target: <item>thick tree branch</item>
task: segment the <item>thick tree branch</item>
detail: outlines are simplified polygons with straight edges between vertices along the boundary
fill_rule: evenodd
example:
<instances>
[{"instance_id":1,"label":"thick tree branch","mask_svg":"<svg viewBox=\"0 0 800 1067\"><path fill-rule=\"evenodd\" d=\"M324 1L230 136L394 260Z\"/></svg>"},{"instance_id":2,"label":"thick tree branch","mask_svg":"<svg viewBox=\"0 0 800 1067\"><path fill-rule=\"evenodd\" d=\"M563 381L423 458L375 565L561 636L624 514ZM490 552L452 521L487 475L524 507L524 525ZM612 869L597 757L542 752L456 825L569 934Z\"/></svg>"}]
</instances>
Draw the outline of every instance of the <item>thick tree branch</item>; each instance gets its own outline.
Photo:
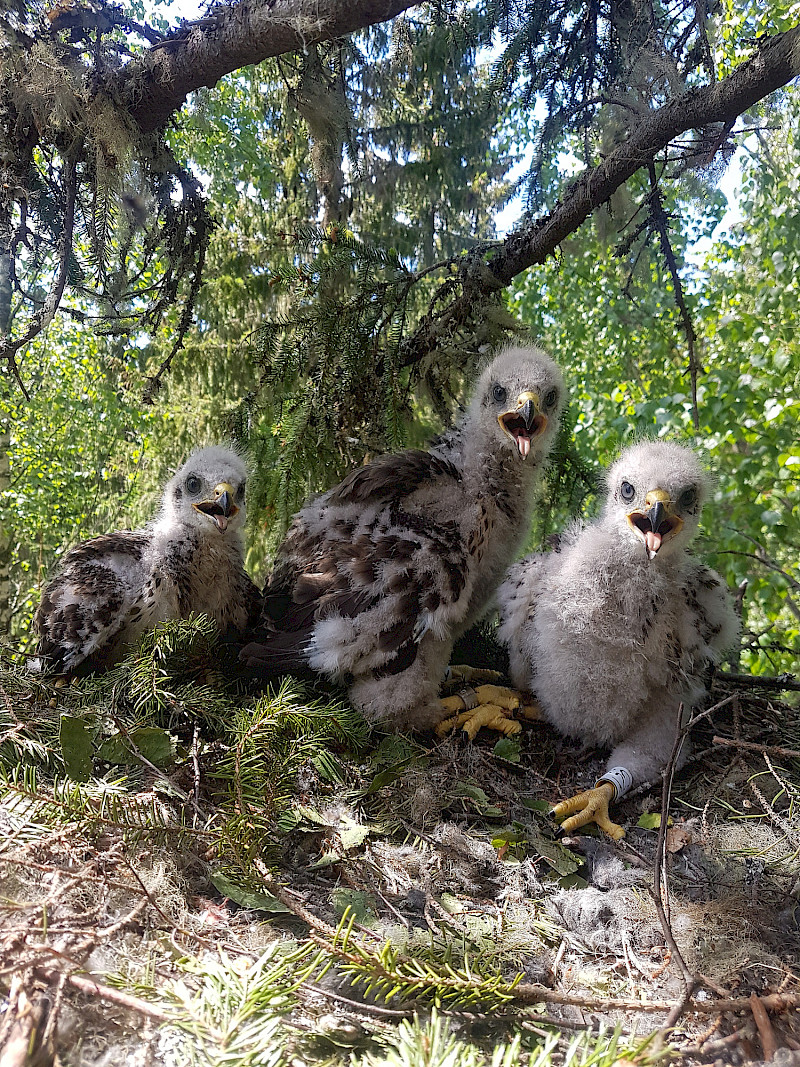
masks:
<instances>
[{"instance_id":1,"label":"thick tree branch","mask_svg":"<svg viewBox=\"0 0 800 1067\"><path fill-rule=\"evenodd\" d=\"M342 36L393 18L415 4L417 0L312 0L240 0L230 5L221 5L207 17L187 24L175 31L114 77L106 87L119 99L142 130L148 132L162 127L183 104L187 95L198 88L214 86L224 75L248 65L291 51L307 49L309 45Z\"/></svg>"},{"instance_id":2,"label":"thick tree branch","mask_svg":"<svg viewBox=\"0 0 800 1067\"><path fill-rule=\"evenodd\" d=\"M571 186L560 203L546 217L534 221L509 235L496 252L487 258L475 258L462 269L463 292L445 310L426 316L403 346L402 363L407 366L416 363L435 348L438 340L469 319L473 311L477 311L481 300L509 285L512 279L530 266L544 262L568 235L574 233L596 208L607 202L611 195L638 170L646 165L675 138L691 130L732 121L762 99L800 75L800 26L785 32L759 41L754 55L721 81L684 92L634 126L627 140L608 155L602 163L584 172Z\"/></svg>"}]
</instances>

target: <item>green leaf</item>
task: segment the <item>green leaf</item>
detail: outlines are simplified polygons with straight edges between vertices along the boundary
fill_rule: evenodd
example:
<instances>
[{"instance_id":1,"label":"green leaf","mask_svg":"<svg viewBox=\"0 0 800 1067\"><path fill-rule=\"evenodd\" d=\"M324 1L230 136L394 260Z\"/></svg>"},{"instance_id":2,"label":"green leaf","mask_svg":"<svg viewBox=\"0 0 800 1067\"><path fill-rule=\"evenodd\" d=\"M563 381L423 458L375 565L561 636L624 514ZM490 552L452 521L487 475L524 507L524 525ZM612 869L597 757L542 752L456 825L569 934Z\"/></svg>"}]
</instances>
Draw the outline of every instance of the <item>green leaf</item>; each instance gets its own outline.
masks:
<instances>
[{"instance_id":1,"label":"green leaf","mask_svg":"<svg viewBox=\"0 0 800 1067\"><path fill-rule=\"evenodd\" d=\"M553 804L547 801L527 797L523 797L519 799L523 806L530 810L549 813L553 806Z\"/></svg>"},{"instance_id":2,"label":"green leaf","mask_svg":"<svg viewBox=\"0 0 800 1067\"><path fill-rule=\"evenodd\" d=\"M636 823L638 827L651 830L660 828L661 822L661 814L656 812L646 812L641 815Z\"/></svg>"},{"instance_id":3,"label":"green leaf","mask_svg":"<svg viewBox=\"0 0 800 1067\"><path fill-rule=\"evenodd\" d=\"M333 784L343 784L345 781L345 773L343 764L330 753L325 751L319 751L312 756L312 762L320 776L324 780Z\"/></svg>"},{"instance_id":4,"label":"green leaf","mask_svg":"<svg viewBox=\"0 0 800 1067\"><path fill-rule=\"evenodd\" d=\"M325 851L319 859L310 865L309 869L316 870L331 866L342 861L342 857L333 851Z\"/></svg>"},{"instance_id":5,"label":"green leaf","mask_svg":"<svg viewBox=\"0 0 800 1067\"><path fill-rule=\"evenodd\" d=\"M583 863L582 857L575 853L559 842L542 834L534 825L527 829L529 847L543 859L560 876L572 875Z\"/></svg>"},{"instance_id":6,"label":"green leaf","mask_svg":"<svg viewBox=\"0 0 800 1067\"><path fill-rule=\"evenodd\" d=\"M588 881L576 873L572 873L563 877L558 880L559 887L567 889L570 888L585 889L589 885Z\"/></svg>"},{"instance_id":7,"label":"green leaf","mask_svg":"<svg viewBox=\"0 0 800 1067\"><path fill-rule=\"evenodd\" d=\"M163 768L170 766L175 760L175 741L166 730L156 727L140 727L128 731L127 735L119 733L104 740L98 748L98 757L108 762L116 764L135 764L139 762L137 752L156 767Z\"/></svg>"},{"instance_id":8,"label":"green leaf","mask_svg":"<svg viewBox=\"0 0 800 1067\"><path fill-rule=\"evenodd\" d=\"M474 784L465 782L458 782L454 791L454 796L467 798L473 801L478 811L485 816L491 818L501 818L505 815L500 808L490 803L486 793L478 786Z\"/></svg>"},{"instance_id":9,"label":"green leaf","mask_svg":"<svg viewBox=\"0 0 800 1067\"><path fill-rule=\"evenodd\" d=\"M283 913L291 914L291 910L277 898L268 892L251 889L237 884L221 870L211 872L210 880L217 890L224 896L245 908L278 914Z\"/></svg>"},{"instance_id":10,"label":"green leaf","mask_svg":"<svg viewBox=\"0 0 800 1067\"><path fill-rule=\"evenodd\" d=\"M359 824L347 817L343 817L339 824L338 831L339 837L342 845L345 850L359 847L370 833L370 827Z\"/></svg>"},{"instance_id":11,"label":"green leaf","mask_svg":"<svg viewBox=\"0 0 800 1067\"><path fill-rule=\"evenodd\" d=\"M59 733L59 741L64 762L67 773L71 779L77 782L86 782L91 776L93 767L92 758L92 732L84 718L77 716L62 715L60 720Z\"/></svg>"},{"instance_id":12,"label":"green leaf","mask_svg":"<svg viewBox=\"0 0 800 1067\"><path fill-rule=\"evenodd\" d=\"M498 740L493 748L493 754L498 757L510 763L517 764L520 762L520 741L509 737L503 737Z\"/></svg>"},{"instance_id":13,"label":"green leaf","mask_svg":"<svg viewBox=\"0 0 800 1067\"><path fill-rule=\"evenodd\" d=\"M375 775L366 791L366 795L371 795L387 785L391 783L401 776L409 761L404 761L403 763L379 772Z\"/></svg>"},{"instance_id":14,"label":"green leaf","mask_svg":"<svg viewBox=\"0 0 800 1067\"><path fill-rule=\"evenodd\" d=\"M316 825L326 827L330 826L330 822L315 809L309 806L297 804L295 809L302 817L306 821Z\"/></svg>"},{"instance_id":15,"label":"green leaf","mask_svg":"<svg viewBox=\"0 0 800 1067\"><path fill-rule=\"evenodd\" d=\"M341 919L347 910L359 922L364 923L375 919L376 915L375 901L372 895L366 892L339 887L334 890L332 897L333 908L337 918Z\"/></svg>"}]
</instances>

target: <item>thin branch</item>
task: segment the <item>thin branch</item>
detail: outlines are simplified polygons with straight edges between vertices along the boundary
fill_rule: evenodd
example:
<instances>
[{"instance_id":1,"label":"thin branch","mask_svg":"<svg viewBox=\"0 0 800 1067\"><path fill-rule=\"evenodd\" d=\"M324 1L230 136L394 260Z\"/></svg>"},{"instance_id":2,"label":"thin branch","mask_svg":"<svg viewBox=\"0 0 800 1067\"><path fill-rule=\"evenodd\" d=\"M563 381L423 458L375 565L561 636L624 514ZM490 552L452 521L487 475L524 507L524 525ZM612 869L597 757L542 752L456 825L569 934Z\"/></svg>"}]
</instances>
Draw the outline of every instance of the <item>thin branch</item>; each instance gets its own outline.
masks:
<instances>
[{"instance_id":1,"label":"thin branch","mask_svg":"<svg viewBox=\"0 0 800 1067\"><path fill-rule=\"evenodd\" d=\"M507 286L523 270L545 261L569 235L575 232L597 207L605 203L620 186L681 134L717 123L726 123L800 74L800 26L757 42L755 54L722 80L680 94L633 126L627 139L596 166L585 171L566 192L561 202L545 217L526 224L508 236L499 250L485 258L480 249L470 256L461 273L463 292L452 300L445 313L436 320L428 313L402 348L402 364L409 367L425 357L452 328L480 312L482 303Z\"/></svg>"},{"instance_id":2,"label":"thin branch","mask_svg":"<svg viewBox=\"0 0 800 1067\"><path fill-rule=\"evenodd\" d=\"M697 395L697 384L698 372L702 370L698 362L696 349L697 337L686 302L676 257L669 236L669 219L664 208L654 163L651 159L648 163L648 173L651 190L649 198L650 208L650 218L658 233L663 256L672 279L675 299L686 338L689 356L689 365L692 405L692 416L695 433L699 432L700 426Z\"/></svg>"},{"instance_id":3,"label":"thin branch","mask_svg":"<svg viewBox=\"0 0 800 1067\"><path fill-rule=\"evenodd\" d=\"M795 675L787 673L779 674L775 676L764 676L718 671L715 676L717 680L744 687L770 689L778 691L800 691L800 684Z\"/></svg>"},{"instance_id":4,"label":"thin branch","mask_svg":"<svg viewBox=\"0 0 800 1067\"><path fill-rule=\"evenodd\" d=\"M712 739L712 743L718 746L733 747L740 749L790 758L796 758L800 759L800 750L796 750L784 748L777 746L770 746L720 737L715 735Z\"/></svg>"},{"instance_id":5,"label":"thin branch","mask_svg":"<svg viewBox=\"0 0 800 1067\"><path fill-rule=\"evenodd\" d=\"M755 992L750 995L750 1006L762 1046L763 1058L765 1062L771 1060L777 1050L777 1045L774 1032L766 1010L763 1006L758 996Z\"/></svg>"},{"instance_id":6,"label":"thin branch","mask_svg":"<svg viewBox=\"0 0 800 1067\"><path fill-rule=\"evenodd\" d=\"M66 284L72 247L77 189L77 152L73 152L65 162L65 170L62 180L65 193L65 206L58 255L59 259L56 277L41 309L33 318L26 332L15 340L7 338L0 345L0 358L6 361L27 401L30 397L21 379L15 358L17 352L50 325L60 305Z\"/></svg>"},{"instance_id":7,"label":"thin branch","mask_svg":"<svg viewBox=\"0 0 800 1067\"><path fill-rule=\"evenodd\" d=\"M669 804L673 780L680 752L686 739L690 724L683 725L684 706L682 702L678 708L675 740L670 758L663 772L661 815L654 868L653 886L651 892L662 929L673 958L677 961L682 972L685 985L685 996L676 1008L680 1009L673 1020L671 1011L669 1026L673 1026L687 1005L698 982L697 978L690 971L675 940L668 916L668 907L669 893L667 881L666 858L666 834L669 811Z\"/></svg>"},{"instance_id":8,"label":"thin branch","mask_svg":"<svg viewBox=\"0 0 800 1067\"><path fill-rule=\"evenodd\" d=\"M126 993L121 990L113 988L76 974L72 974L67 977L68 983L81 992L96 997L147 1018L161 1022L174 1021L177 1017L175 1013L166 1011L139 998ZM39 978L48 982L56 982L60 972L36 968L33 973Z\"/></svg>"}]
</instances>

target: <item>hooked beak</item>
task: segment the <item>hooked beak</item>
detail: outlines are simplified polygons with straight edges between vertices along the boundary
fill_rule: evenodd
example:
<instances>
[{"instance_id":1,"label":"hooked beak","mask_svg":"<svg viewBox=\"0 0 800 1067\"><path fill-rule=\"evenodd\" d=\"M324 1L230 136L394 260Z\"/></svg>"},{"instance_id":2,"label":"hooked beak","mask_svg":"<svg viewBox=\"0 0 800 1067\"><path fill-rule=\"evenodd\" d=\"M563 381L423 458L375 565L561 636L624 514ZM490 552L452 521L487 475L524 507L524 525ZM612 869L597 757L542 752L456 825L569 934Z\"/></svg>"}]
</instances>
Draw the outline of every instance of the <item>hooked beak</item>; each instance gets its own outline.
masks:
<instances>
[{"instance_id":1,"label":"hooked beak","mask_svg":"<svg viewBox=\"0 0 800 1067\"><path fill-rule=\"evenodd\" d=\"M648 493L645 502L645 508L632 511L627 516L628 524L644 542L648 559L653 560L664 542L677 534L683 526L683 520L672 512L670 495L659 487Z\"/></svg>"},{"instance_id":2,"label":"hooked beak","mask_svg":"<svg viewBox=\"0 0 800 1067\"><path fill-rule=\"evenodd\" d=\"M547 427L548 417L540 411L539 395L531 391L525 391L517 399L516 407L498 416L498 422L503 430L515 443L522 459L526 459L529 454L532 440L542 434Z\"/></svg>"},{"instance_id":3,"label":"hooked beak","mask_svg":"<svg viewBox=\"0 0 800 1067\"><path fill-rule=\"evenodd\" d=\"M206 515L212 520L219 531L224 532L227 528L229 520L234 517L240 510L233 500L235 491L229 483L221 482L215 487L213 499L193 504L195 510Z\"/></svg>"}]
</instances>

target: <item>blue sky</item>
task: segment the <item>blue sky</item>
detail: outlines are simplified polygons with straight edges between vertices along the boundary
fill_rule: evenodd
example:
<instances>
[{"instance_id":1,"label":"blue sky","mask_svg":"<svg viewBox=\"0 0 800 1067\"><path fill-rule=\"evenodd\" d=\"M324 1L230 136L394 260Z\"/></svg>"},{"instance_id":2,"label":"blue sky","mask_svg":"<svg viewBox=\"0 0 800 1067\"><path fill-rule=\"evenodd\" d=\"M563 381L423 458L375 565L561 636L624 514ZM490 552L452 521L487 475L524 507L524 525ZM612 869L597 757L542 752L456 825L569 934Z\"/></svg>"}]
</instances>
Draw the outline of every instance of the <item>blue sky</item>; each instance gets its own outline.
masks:
<instances>
[{"instance_id":1,"label":"blue sky","mask_svg":"<svg viewBox=\"0 0 800 1067\"><path fill-rule=\"evenodd\" d=\"M719 226L717 232L728 227L742 218L737 195L741 177L741 155L737 152L725 172L720 182L720 188L725 195L728 202L728 209ZM198 17L208 5L200 0L170 0L165 9L162 5L159 10L172 21L179 18L190 19ZM521 198L517 198L498 214L496 221L498 236L502 237L512 229L520 216L522 208ZM703 258L710 246L712 240L704 238L696 244L689 258L697 262ZM524 172L527 161L523 161L519 169L520 174Z\"/></svg>"}]
</instances>

